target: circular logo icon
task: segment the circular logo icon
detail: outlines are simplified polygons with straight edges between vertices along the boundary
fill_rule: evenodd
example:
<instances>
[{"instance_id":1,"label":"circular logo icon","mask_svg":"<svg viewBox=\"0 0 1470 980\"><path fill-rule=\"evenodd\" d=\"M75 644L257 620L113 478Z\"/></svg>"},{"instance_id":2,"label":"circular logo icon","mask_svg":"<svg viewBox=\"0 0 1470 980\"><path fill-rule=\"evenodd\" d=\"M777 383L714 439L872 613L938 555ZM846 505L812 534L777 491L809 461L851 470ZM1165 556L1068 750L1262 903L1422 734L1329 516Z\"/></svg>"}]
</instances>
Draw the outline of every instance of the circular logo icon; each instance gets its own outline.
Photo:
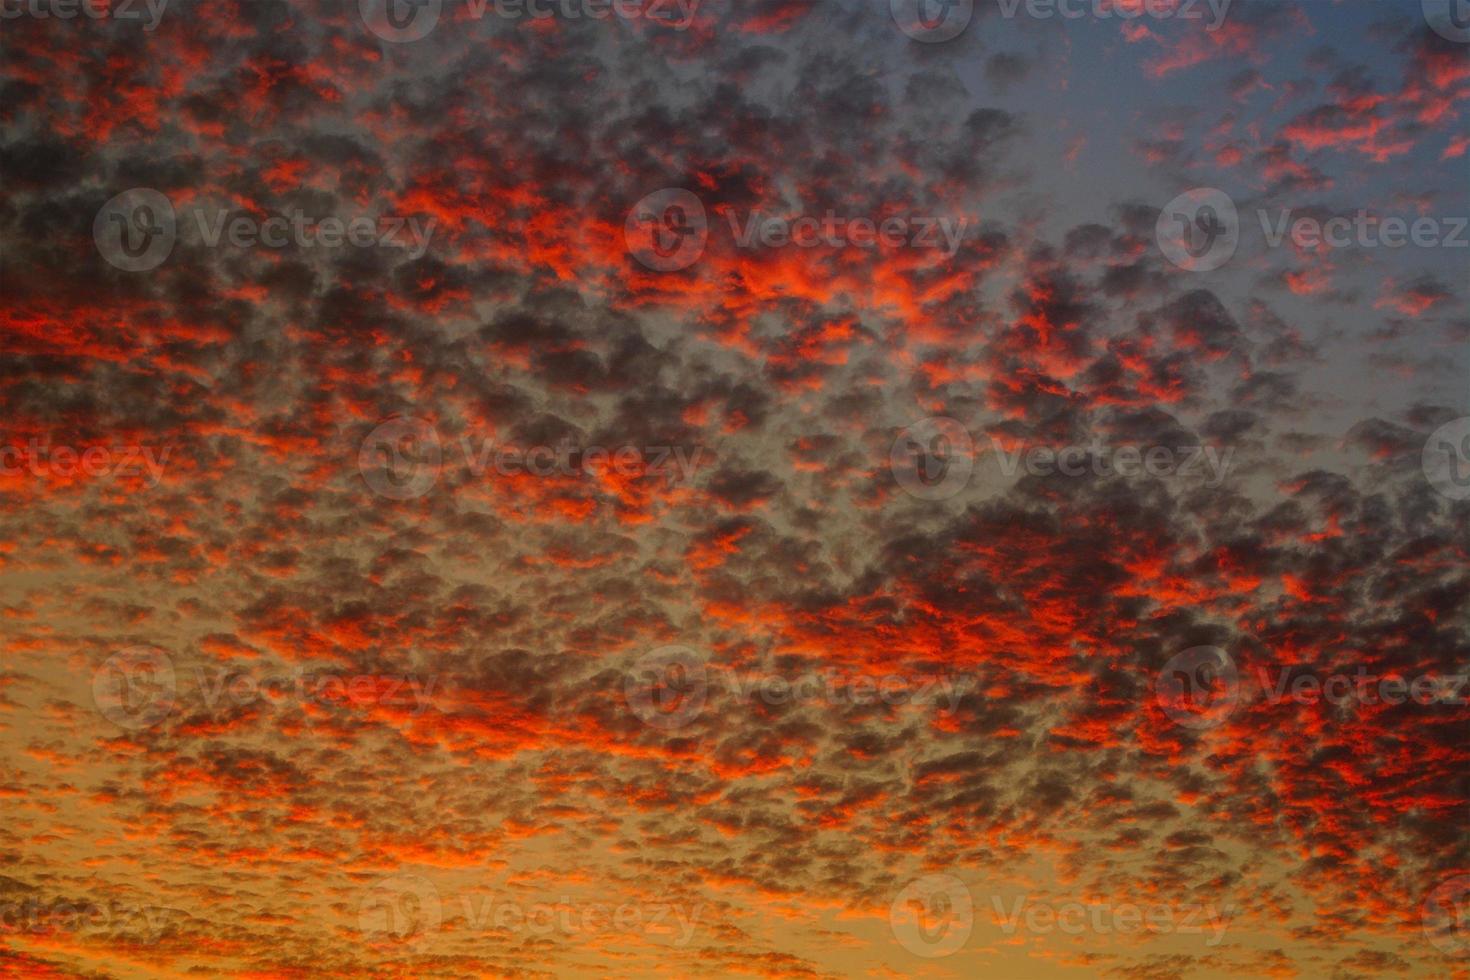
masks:
<instances>
[{"instance_id":1,"label":"circular logo icon","mask_svg":"<svg viewBox=\"0 0 1470 980\"><path fill-rule=\"evenodd\" d=\"M967 486L974 466L973 441L965 428L958 420L948 417L930 417L921 420L900 431L890 449L890 468L898 484L910 495L926 500L948 499Z\"/></svg>"},{"instance_id":2,"label":"circular logo icon","mask_svg":"<svg viewBox=\"0 0 1470 980\"><path fill-rule=\"evenodd\" d=\"M358 0L359 10L363 21L370 31L383 40L394 43L412 42L423 38L436 26L442 11L442 0Z\"/></svg>"},{"instance_id":3,"label":"circular logo icon","mask_svg":"<svg viewBox=\"0 0 1470 980\"><path fill-rule=\"evenodd\" d=\"M442 459L440 443L436 429L425 420L406 416L392 418L376 426L361 443L358 460L359 470L368 486L377 494L395 500L413 499L427 493L437 482Z\"/></svg>"},{"instance_id":4,"label":"circular logo icon","mask_svg":"<svg viewBox=\"0 0 1470 980\"><path fill-rule=\"evenodd\" d=\"M706 212L700 199L690 191L677 188L664 188L643 197L630 211L625 222L625 240L628 250L639 263L652 270L662 272L682 270L697 261L703 253L708 237L708 226Z\"/></svg>"},{"instance_id":5,"label":"circular logo icon","mask_svg":"<svg viewBox=\"0 0 1470 980\"><path fill-rule=\"evenodd\" d=\"M1422 453L1422 468L1431 486L1442 495L1453 500L1470 500L1470 415L1442 425L1427 440Z\"/></svg>"},{"instance_id":6,"label":"circular logo icon","mask_svg":"<svg viewBox=\"0 0 1470 980\"><path fill-rule=\"evenodd\" d=\"M100 714L121 728L132 732L152 727L168 716L174 705L176 689L175 672L171 658L162 652L142 647L135 647L113 654L93 673L92 690L94 703Z\"/></svg>"},{"instance_id":7,"label":"circular logo icon","mask_svg":"<svg viewBox=\"0 0 1470 980\"><path fill-rule=\"evenodd\" d=\"M442 902L438 889L427 879L416 874L401 873L379 879L365 889L358 903L358 927L361 934L371 942L408 942L437 931L442 921Z\"/></svg>"},{"instance_id":8,"label":"circular logo icon","mask_svg":"<svg viewBox=\"0 0 1470 980\"><path fill-rule=\"evenodd\" d=\"M175 212L168 198L158 191L148 188L133 188L112 197L99 209L93 224L94 241L101 256L114 267L129 272L149 271L162 264L171 253L177 238L177 226Z\"/></svg>"},{"instance_id":9,"label":"circular logo icon","mask_svg":"<svg viewBox=\"0 0 1470 980\"><path fill-rule=\"evenodd\" d=\"M1233 658L1224 650L1211 646L1197 646L1185 650L1170 658L1155 678L1155 692L1161 708L1176 724L1193 729L1213 729L1227 720L1239 705L1241 690L1238 668Z\"/></svg>"},{"instance_id":10,"label":"circular logo icon","mask_svg":"<svg viewBox=\"0 0 1470 980\"><path fill-rule=\"evenodd\" d=\"M624 690L626 700L633 713L648 725L667 731L679 729L693 721L703 708L707 695L707 680L704 662L692 648L678 645L667 645L648 652L633 663L625 677Z\"/></svg>"},{"instance_id":11,"label":"circular logo icon","mask_svg":"<svg viewBox=\"0 0 1470 980\"><path fill-rule=\"evenodd\" d=\"M1212 188L1195 188L1172 199L1159 214L1155 230L1157 243L1167 259L1177 267L1193 272L1211 271L1225 264L1235 254L1239 237L1239 220L1234 201L1222 191Z\"/></svg>"},{"instance_id":12,"label":"circular logo icon","mask_svg":"<svg viewBox=\"0 0 1470 980\"><path fill-rule=\"evenodd\" d=\"M890 0L890 9L893 20L902 31L911 38L922 43L939 43L952 39L964 31L973 16L974 0Z\"/></svg>"},{"instance_id":13,"label":"circular logo icon","mask_svg":"<svg viewBox=\"0 0 1470 980\"><path fill-rule=\"evenodd\" d=\"M1421 922L1424 933L1435 947L1448 955L1457 956L1470 953L1470 875L1460 875L1447 879L1435 888L1426 899L1422 908Z\"/></svg>"},{"instance_id":14,"label":"circular logo icon","mask_svg":"<svg viewBox=\"0 0 1470 980\"><path fill-rule=\"evenodd\" d=\"M1421 0L1423 15L1430 28L1445 39L1459 43L1470 43L1470 0Z\"/></svg>"},{"instance_id":15,"label":"circular logo icon","mask_svg":"<svg viewBox=\"0 0 1470 980\"><path fill-rule=\"evenodd\" d=\"M951 955L963 947L972 932L974 921L973 899L968 889L958 878L948 874L932 874L911 882L900 891L891 904L889 917L892 934L903 948L917 956L935 958Z\"/></svg>"}]
</instances>

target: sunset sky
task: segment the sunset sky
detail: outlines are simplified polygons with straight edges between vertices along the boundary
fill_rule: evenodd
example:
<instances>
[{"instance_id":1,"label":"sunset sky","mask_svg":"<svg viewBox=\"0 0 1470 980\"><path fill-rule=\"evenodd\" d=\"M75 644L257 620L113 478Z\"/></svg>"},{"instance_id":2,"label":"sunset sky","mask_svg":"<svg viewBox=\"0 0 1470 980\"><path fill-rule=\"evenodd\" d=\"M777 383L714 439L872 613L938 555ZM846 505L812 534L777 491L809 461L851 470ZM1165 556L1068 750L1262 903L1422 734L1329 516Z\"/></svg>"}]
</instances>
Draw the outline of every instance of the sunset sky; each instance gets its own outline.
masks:
<instances>
[{"instance_id":1,"label":"sunset sky","mask_svg":"<svg viewBox=\"0 0 1470 980\"><path fill-rule=\"evenodd\" d=\"M1470 0L0 0L0 977L725 977L1205 980L1470 976Z\"/></svg>"}]
</instances>

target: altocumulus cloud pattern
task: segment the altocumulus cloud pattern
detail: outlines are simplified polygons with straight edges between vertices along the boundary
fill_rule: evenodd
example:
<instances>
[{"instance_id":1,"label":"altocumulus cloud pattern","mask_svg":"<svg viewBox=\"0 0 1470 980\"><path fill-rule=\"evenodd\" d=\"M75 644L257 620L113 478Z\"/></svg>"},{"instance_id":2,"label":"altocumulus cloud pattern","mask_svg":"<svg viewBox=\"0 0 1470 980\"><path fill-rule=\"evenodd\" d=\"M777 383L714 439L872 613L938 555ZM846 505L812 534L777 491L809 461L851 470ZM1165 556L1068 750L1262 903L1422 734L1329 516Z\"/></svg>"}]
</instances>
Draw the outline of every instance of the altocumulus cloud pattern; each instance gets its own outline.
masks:
<instances>
[{"instance_id":1,"label":"altocumulus cloud pattern","mask_svg":"<svg viewBox=\"0 0 1470 980\"><path fill-rule=\"evenodd\" d=\"M0 0L0 975L22 977L496 977L1439 978L1470 978L1470 0Z\"/></svg>"}]
</instances>

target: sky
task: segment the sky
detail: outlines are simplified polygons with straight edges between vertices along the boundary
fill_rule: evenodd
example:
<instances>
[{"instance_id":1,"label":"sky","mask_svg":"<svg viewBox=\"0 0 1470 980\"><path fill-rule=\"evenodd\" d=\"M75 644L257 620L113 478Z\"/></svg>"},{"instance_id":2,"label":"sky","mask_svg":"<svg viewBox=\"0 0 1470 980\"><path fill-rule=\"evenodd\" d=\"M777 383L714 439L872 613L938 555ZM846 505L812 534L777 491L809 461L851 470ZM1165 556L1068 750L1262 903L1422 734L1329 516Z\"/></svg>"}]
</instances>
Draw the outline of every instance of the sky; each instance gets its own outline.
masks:
<instances>
[{"instance_id":1,"label":"sky","mask_svg":"<svg viewBox=\"0 0 1470 980\"><path fill-rule=\"evenodd\" d=\"M517 977L1470 978L1470 5L1462 0L0 0L0 975L25 977Z\"/></svg>"}]
</instances>

